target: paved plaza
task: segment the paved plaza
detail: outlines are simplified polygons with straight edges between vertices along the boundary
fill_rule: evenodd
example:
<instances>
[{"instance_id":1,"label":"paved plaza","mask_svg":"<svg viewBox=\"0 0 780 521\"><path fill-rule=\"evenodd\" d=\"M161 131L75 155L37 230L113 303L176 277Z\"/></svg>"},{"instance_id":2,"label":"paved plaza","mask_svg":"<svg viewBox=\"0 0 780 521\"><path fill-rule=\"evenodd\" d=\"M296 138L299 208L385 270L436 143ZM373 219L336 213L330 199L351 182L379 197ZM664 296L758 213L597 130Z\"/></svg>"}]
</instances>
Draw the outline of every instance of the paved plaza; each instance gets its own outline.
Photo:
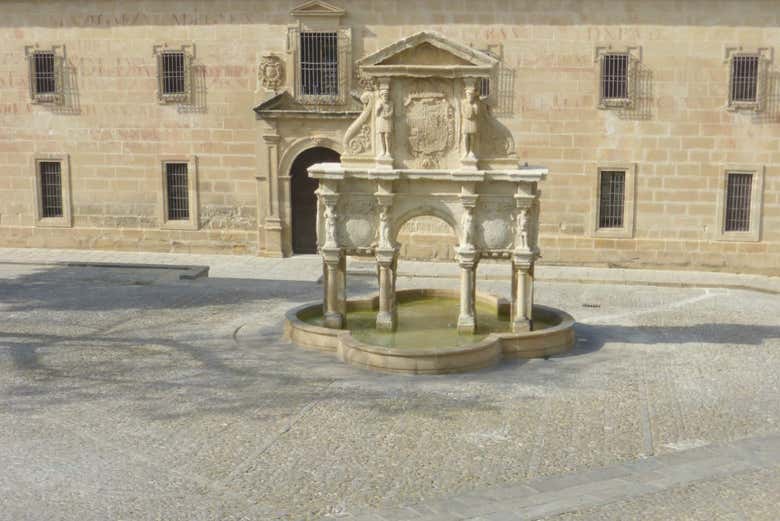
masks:
<instances>
[{"instance_id":1,"label":"paved plaza","mask_svg":"<svg viewBox=\"0 0 780 521\"><path fill-rule=\"evenodd\" d=\"M322 298L321 261L312 255L277 260L246 257L4 249L0 257L0 520L105 520L203 521L345 519L365 521L520 520L777 520L780 489L780 285L777 279L711 274L539 267L536 302L564 309L577 319L577 348L568 356L508 363L467 375L415 376L374 373L344 365L333 356L296 347L281 339L284 312L293 306ZM452 266L401 262L398 287L458 287ZM478 289L508 296L508 267L481 265ZM367 295L377 291L370 263L350 266L349 296ZM187 270L121 266L127 263L210 266L208 278L180 279Z\"/></svg>"}]
</instances>

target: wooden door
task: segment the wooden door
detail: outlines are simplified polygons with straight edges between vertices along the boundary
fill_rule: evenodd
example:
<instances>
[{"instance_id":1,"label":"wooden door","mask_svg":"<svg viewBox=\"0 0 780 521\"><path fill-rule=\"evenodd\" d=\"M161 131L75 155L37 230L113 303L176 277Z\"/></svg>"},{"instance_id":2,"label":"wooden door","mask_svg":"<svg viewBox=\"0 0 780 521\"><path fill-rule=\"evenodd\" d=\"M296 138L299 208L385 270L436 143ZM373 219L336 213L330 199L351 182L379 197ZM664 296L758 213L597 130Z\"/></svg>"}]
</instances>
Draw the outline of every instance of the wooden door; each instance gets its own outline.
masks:
<instances>
[{"instance_id":1,"label":"wooden door","mask_svg":"<svg viewBox=\"0 0 780 521\"><path fill-rule=\"evenodd\" d=\"M317 204L315 192L318 186L318 181L309 177L306 169L313 164L324 162L336 162L340 161L340 155L331 149L319 147L304 151L294 161L291 170L292 237L292 245L293 253L300 254L309 254L317 252L316 230L316 220Z\"/></svg>"}]
</instances>

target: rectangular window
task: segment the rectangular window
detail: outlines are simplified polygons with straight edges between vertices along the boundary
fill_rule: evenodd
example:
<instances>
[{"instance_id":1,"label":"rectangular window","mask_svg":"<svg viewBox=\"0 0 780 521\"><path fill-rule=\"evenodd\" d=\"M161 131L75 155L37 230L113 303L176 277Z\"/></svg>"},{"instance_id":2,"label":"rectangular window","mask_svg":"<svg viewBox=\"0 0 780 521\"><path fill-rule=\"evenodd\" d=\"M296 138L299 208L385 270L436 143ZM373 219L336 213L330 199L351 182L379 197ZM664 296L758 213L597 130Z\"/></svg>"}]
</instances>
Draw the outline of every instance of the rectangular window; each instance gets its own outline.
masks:
<instances>
[{"instance_id":1,"label":"rectangular window","mask_svg":"<svg viewBox=\"0 0 780 521\"><path fill-rule=\"evenodd\" d=\"M189 220L189 198L188 175L188 164L170 162L165 164L167 203L167 219L174 221Z\"/></svg>"},{"instance_id":2,"label":"rectangular window","mask_svg":"<svg viewBox=\"0 0 780 521\"><path fill-rule=\"evenodd\" d=\"M733 231L750 231L750 217L752 181L753 175L749 173L728 173L726 191L726 198L724 231L728 232Z\"/></svg>"},{"instance_id":3,"label":"rectangular window","mask_svg":"<svg viewBox=\"0 0 780 521\"><path fill-rule=\"evenodd\" d=\"M625 183L625 171L604 170L600 172L599 187L599 217L598 224L599 228L622 228L624 223Z\"/></svg>"},{"instance_id":4,"label":"rectangular window","mask_svg":"<svg viewBox=\"0 0 780 521\"><path fill-rule=\"evenodd\" d=\"M489 97L490 93L490 78L484 77L479 79L478 87L479 89L479 93L480 97L484 98Z\"/></svg>"},{"instance_id":5,"label":"rectangular window","mask_svg":"<svg viewBox=\"0 0 780 521\"><path fill-rule=\"evenodd\" d=\"M759 56L755 55L737 55L732 58L731 71L731 101L736 102L757 102L759 62Z\"/></svg>"},{"instance_id":6,"label":"rectangular window","mask_svg":"<svg viewBox=\"0 0 780 521\"><path fill-rule=\"evenodd\" d=\"M45 51L47 52L36 52L32 54L32 76L31 80L35 95L48 94L56 94L56 80L55 57L54 52Z\"/></svg>"},{"instance_id":7,"label":"rectangular window","mask_svg":"<svg viewBox=\"0 0 780 521\"><path fill-rule=\"evenodd\" d=\"M601 100L624 100L628 98L628 81L629 55L626 53L610 53L602 56L601 79Z\"/></svg>"},{"instance_id":8,"label":"rectangular window","mask_svg":"<svg viewBox=\"0 0 780 521\"><path fill-rule=\"evenodd\" d=\"M40 191L41 218L56 218L63 217L62 177L61 170L61 163L58 161L39 161Z\"/></svg>"},{"instance_id":9,"label":"rectangular window","mask_svg":"<svg viewBox=\"0 0 780 521\"><path fill-rule=\"evenodd\" d=\"M300 37L300 90L302 95L327 96L335 96L339 95L338 58L338 36L336 32L301 32Z\"/></svg>"},{"instance_id":10,"label":"rectangular window","mask_svg":"<svg viewBox=\"0 0 780 521\"><path fill-rule=\"evenodd\" d=\"M161 54L160 59L161 66L160 69L162 95L184 94L186 90L185 73L186 73L185 60L185 53L178 51L166 51Z\"/></svg>"}]
</instances>

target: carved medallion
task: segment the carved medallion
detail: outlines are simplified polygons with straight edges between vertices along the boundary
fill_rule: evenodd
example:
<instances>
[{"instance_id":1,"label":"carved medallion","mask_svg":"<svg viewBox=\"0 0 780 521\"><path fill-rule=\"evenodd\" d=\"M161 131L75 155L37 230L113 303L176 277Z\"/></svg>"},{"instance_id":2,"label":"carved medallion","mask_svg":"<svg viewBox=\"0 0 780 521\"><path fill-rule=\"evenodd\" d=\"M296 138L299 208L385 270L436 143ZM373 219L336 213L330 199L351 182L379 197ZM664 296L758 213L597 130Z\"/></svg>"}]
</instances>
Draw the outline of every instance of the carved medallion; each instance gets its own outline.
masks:
<instances>
[{"instance_id":1,"label":"carved medallion","mask_svg":"<svg viewBox=\"0 0 780 521\"><path fill-rule=\"evenodd\" d=\"M261 59L259 66L259 79L262 86L266 89L276 91L282 86L284 79L284 68L282 59L280 57L273 55L264 55Z\"/></svg>"},{"instance_id":2,"label":"carved medallion","mask_svg":"<svg viewBox=\"0 0 780 521\"><path fill-rule=\"evenodd\" d=\"M416 159L419 166L425 168L434 168L439 166L441 159L449 149L453 148L456 133L454 109L442 93L414 93L407 96L404 104L408 134L408 147L410 155Z\"/></svg>"}]
</instances>

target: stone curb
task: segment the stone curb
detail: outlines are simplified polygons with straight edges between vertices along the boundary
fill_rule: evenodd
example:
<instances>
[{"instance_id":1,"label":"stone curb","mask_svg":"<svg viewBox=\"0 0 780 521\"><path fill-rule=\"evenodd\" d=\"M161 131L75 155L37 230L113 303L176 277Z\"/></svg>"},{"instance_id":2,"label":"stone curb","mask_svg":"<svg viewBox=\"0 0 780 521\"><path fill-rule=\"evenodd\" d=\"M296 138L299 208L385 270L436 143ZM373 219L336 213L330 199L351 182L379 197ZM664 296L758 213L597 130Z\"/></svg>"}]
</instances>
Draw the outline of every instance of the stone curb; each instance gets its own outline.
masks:
<instances>
[{"instance_id":1,"label":"stone curb","mask_svg":"<svg viewBox=\"0 0 780 521\"><path fill-rule=\"evenodd\" d=\"M179 275L179 280L194 280L203 277L208 277L209 271L209 266L195 265L148 264L126 263L111 263L89 262L57 262L50 264L71 267L87 267L110 268L141 269L179 270L184 272Z\"/></svg>"},{"instance_id":2,"label":"stone curb","mask_svg":"<svg viewBox=\"0 0 780 521\"><path fill-rule=\"evenodd\" d=\"M715 479L746 471L773 468L780 465L780 433L772 436L745 439L727 444L708 446L557 476L535 479L513 486L472 491L460 495L375 511L322 518L323 521L338 519L353 521L472 521L531 520L597 506L686 485L692 482Z\"/></svg>"}]
</instances>

